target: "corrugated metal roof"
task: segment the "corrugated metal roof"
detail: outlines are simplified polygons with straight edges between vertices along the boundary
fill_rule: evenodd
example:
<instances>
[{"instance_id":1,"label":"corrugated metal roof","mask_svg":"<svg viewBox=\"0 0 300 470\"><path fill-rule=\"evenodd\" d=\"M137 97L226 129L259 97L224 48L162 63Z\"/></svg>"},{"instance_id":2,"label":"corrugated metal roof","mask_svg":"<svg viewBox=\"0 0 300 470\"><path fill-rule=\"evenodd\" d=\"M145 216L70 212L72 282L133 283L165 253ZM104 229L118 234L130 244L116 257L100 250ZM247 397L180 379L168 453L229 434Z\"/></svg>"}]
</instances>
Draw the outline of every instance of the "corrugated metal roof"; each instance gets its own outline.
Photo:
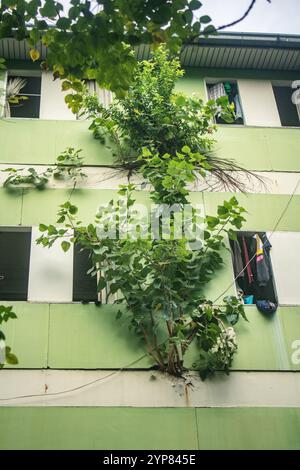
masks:
<instances>
[{"instance_id":1,"label":"corrugated metal roof","mask_svg":"<svg viewBox=\"0 0 300 470\"><path fill-rule=\"evenodd\" d=\"M290 35L224 33L221 35L201 39L196 43L187 44L183 46L181 53L181 62L183 66L208 68L251 69L282 71L300 71L300 36ZM10 60L29 60L29 48L26 41L18 41L12 38L0 39L0 56ZM147 44L136 47L137 56L139 60L144 60L150 57L150 48ZM46 59L47 51L46 47L40 44L38 48L42 59Z\"/></svg>"},{"instance_id":2,"label":"corrugated metal roof","mask_svg":"<svg viewBox=\"0 0 300 470\"><path fill-rule=\"evenodd\" d=\"M15 39L11 38L6 38L4 39L0 39L0 57L4 58L8 60L31 60L29 56L29 52L30 48L26 40L19 41ZM46 57L47 52L47 48L40 43L36 46L39 51L41 59L44 60Z\"/></svg>"}]
</instances>

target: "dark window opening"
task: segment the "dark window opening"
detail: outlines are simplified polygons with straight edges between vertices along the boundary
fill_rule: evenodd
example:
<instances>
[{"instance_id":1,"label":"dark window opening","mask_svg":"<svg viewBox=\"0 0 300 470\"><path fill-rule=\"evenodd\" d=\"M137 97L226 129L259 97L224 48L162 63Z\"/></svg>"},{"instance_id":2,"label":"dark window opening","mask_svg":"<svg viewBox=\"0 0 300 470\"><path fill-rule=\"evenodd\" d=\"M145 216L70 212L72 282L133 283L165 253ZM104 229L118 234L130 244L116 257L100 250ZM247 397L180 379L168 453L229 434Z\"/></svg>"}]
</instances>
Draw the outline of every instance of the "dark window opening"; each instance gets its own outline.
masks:
<instances>
[{"instance_id":1,"label":"dark window opening","mask_svg":"<svg viewBox=\"0 0 300 470\"><path fill-rule=\"evenodd\" d=\"M0 230L0 300L9 300L26 301L28 294L29 266L30 258L31 236L31 230L26 231L10 230Z\"/></svg>"},{"instance_id":2,"label":"dark window opening","mask_svg":"<svg viewBox=\"0 0 300 470\"><path fill-rule=\"evenodd\" d=\"M84 250L80 244L74 244L74 253L73 276L73 301L78 302L98 302L97 283L97 276L91 276L88 272L93 266L91 258L91 254L89 250L85 249Z\"/></svg>"},{"instance_id":3,"label":"dark window opening","mask_svg":"<svg viewBox=\"0 0 300 470\"><path fill-rule=\"evenodd\" d=\"M282 126L300 127L300 118L297 107L292 101L292 96L294 91L291 87L287 86L273 86L273 89L278 110Z\"/></svg>"},{"instance_id":4,"label":"dark window opening","mask_svg":"<svg viewBox=\"0 0 300 470\"><path fill-rule=\"evenodd\" d=\"M278 302L274 280L271 258L270 254L272 246L267 237L266 232L237 232L237 241L230 240L234 272L236 280L236 287L238 292L243 298L245 304L255 304L259 301L265 300L278 305Z\"/></svg>"},{"instance_id":5,"label":"dark window opening","mask_svg":"<svg viewBox=\"0 0 300 470\"><path fill-rule=\"evenodd\" d=\"M7 83L7 99L9 106L9 117L22 118L39 118L40 110L41 88L41 77L12 76L9 76Z\"/></svg>"},{"instance_id":6,"label":"dark window opening","mask_svg":"<svg viewBox=\"0 0 300 470\"><path fill-rule=\"evenodd\" d=\"M239 94L237 82L231 81L222 81L215 83L207 85L209 99L215 100L223 96L227 96L229 103L233 105L234 107L235 120L229 123L224 120L219 116L216 116L216 124L240 125L244 124L244 121L242 109L241 102Z\"/></svg>"}]
</instances>

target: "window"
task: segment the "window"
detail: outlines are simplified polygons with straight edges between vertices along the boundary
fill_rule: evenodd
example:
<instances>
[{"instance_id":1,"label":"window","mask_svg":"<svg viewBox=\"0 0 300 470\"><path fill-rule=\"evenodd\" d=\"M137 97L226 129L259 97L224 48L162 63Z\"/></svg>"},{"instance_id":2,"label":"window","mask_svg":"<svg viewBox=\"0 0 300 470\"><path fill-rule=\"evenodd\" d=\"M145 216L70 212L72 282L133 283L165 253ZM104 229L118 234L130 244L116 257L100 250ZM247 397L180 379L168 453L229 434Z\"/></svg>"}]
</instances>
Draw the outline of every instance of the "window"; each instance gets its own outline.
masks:
<instances>
[{"instance_id":1,"label":"window","mask_svg":"<svg viewBox=\"0 0 300 470\"><path fill-rule=\"evenodd\" d=\"M97 276L92 276L87 272L93 267L91 257L89 250L85 249L84 250L80 244L75 244L74 247L73 275L73 301L82 302L98 302L97 281Z\"/></svg>"},{"instance_id":2,"label":"window","mask_svg":"<svg viewBox=\"0 0 300 470\"><path fill-rule=\"evenodd\" d=\"M21 72L18 76L14 73L9 74L7 81L6 96L5 117L22 118L39 118L40 112L41 86L41 76L27 76Z\"/></svg>"},{"instance_id":3,"label":"window","mask_svg":"<svg viewBox=\"0 0 300 470\"><path fill-rule=\"evenodd\" d=\"M271 257L272 246L265 232L238 232L236 241L230 240L234 272L238 294L242 296L245 304L256 304L257 301L265 300L277 304L277 295L275 287Z\"/></svg>"},{"instance_id":4,"label":"window","mask_svg":"<svg viewBox=\"0 0 300 470\"><path fill-rule=\"evenodd\" d=\"M216 123L221 124L244 124L243 112L242 111L241 102L239 94L238 85L236 81L228 80L209 80L207 83L207 91L209 99L216 99L223 96L227 96L230 104L234 104L235 119L233 123L228 123L224 121L221 117L216 116Z\"/></svg>"},{"instance_id":5,"label":"window","mask_svg":"<svg viewBox=\"0 0 300 470\"><path fill-rule=\"evenodd\" d=\"M73 279L73 302L92 302L106 304L113 304L119 297L119 291L109 295L110 287L111 281L102 289L98 293L98 283L100 272L93 276L89 272L93 266L91 258L91 254L89 250L82 248L80 244L74 244Z\"/></svg>"},{"instance_id":6,"label":"window","mask_svg":"<svg viewBox=\"0 0 300 470\"><path fill-rule=\"evenodd\" d=\"M279 85L273 84L273 90L281 122L282 126L300 127L300 107L297 107L292 101L292 96L294 92L291 86L283 85Z\"/></svg>"},{"instance_id":7,"label":"window","mask_svg":"<svg viewBox=\"0 0 300 470\"><path fill-rule=\"evenodd\" d=\"M16 300L18 301L27 300L28 292L29 266L31 239L31 230L24 228L0 228L0 300Z\"/></svg>"}]
</instances>

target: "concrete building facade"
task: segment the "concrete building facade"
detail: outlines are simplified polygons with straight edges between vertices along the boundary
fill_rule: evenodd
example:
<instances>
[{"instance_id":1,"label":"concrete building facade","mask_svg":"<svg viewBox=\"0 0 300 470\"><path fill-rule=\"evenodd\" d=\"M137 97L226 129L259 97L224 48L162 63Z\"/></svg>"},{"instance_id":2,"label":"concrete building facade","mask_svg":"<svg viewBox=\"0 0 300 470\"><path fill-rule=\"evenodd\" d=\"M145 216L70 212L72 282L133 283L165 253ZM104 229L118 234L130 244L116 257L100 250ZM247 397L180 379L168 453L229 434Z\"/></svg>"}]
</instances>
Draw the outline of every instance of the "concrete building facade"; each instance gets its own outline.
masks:
<instances>
[{"instance_id":1,"label":"concrete building facade","mask_svg":"<svg viewBox=\"0 0 300 470\"><path fill-rule=\"evenodd\" d=\"M242 110L242 121L233 125L218 124L216 150L219 155L232 159L265 179L265 186L253 181L247 194L237 194L237 200L249 211L243 231L251 233L266 232L272 244L271 256L275 291L279 306L275 315L264 315L253 305L246 306L249 323L242 322L236 327L239 347L230 377L221 375L202 383L193 367L198 352L195 346L185 360L194 387L188 387L181 381L169 378L151 369L152 364L139 340L129 331L126 317L116 321L117 307L110 304L99 306L74 301L74 251L64 253L58 245L49 251L35 245L39 223L55 223L58 206L70 197L79 210L83 224L92 221L99 205L115 197L119 184L127 181L119 177L110 177L113 158L108 149L93 139L86 120L78 120L66 107L59 81L53 81L50 73L40 71L39 66L30 62L25 44L9 39L0 41L0 56L6 57L8 70L0 75L1 86L4 91L9 77L26 77L36 79L27 93L33 104L26 116L3 117L0 121L0 171L9 167L41 169L53 165L58 154L70 146L82 149L87 177L73 192L71 187L51 179L46 190L20 189L10 192L0 186L0 276L1 260L10 261L16 272L24 261L13 248L19 243L18 234L23 234L19 247L29 253L27 288L22 300L11 289L9 301L0 279L0 304L14 306L18 319L7 324L5 334L19 360L18 366L3 369L0 373L0 449L12 449L300 449L300 443L300 244L300 100L294 103L300 83L300 37L289 36L225 34L184 48L180 58L187 73L178 83L178 90L208 99L210 87L225 81L236 87ZM231 253L224 251L225 265L208 286L207 297L213 299L229 287L228 294L236 294ZM232 193L203 191L196 186L192 188L191 200L203 203L206 214L214 214L218 204L231 197ZM147 58L150 50L141 46L137 51L139 58ZM102 102L110 102L110 93L98 90ZM143 202L147 197L147 191L140 190L136 200ZM0 184L5 180L5 173L0 173ZM47 50L41 49L41 57L45 56Z\"/></svg>"}]
</instances>

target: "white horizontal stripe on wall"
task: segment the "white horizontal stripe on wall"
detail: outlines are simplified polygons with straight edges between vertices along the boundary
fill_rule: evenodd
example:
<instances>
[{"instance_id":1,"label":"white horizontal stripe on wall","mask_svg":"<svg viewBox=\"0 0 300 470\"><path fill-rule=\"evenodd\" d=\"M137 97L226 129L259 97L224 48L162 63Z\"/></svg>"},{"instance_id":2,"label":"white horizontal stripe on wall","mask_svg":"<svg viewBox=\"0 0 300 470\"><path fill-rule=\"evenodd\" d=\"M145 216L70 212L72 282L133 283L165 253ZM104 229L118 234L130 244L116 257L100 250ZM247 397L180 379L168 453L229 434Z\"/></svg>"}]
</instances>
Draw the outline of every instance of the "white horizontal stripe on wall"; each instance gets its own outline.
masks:
<instances>
[{"instance_id":1,"label":"white horizontal stripe on wall","mask_svg":"<svg viewBox=\"0 0 300 470\"><path fill-rule=\"evenodd\" d=\"M300 261L300 233L296 232L274 232L271 237L269 232L270 241L272 245L271 253L271 257L273 269L275 284L280 305L300 305L299 271Z\"/></svg>"},{"instance_id":2,"label":"white horizontal stripe on wall","mask_svg":"<svg viewBox=\"0 0 300 470\"><path fill-rule=\"evenodd\" d=\"M246 125L263 126L276 127L281 126L281 123L276 103L271 81L265 80L238 79L238 85L241 102Z\"/></svg>"},{"instance_id":3,"label":"white horizontal stripe on wall","mask_svg":"<svg viewBox=\"0 0 300 470\"><path fill-rule=\"evenodd\" d=\"M61 240L56 243L50 248L45 247L36 244L36 239L42 235L37 226L32 228L32 233L30 261L28 295L28 300L34 302L72 302L73 296L73 244L67 253L63 252L61 245Z\"/></svg>"},{"instance_id":4,"label":"white horizontal stripe on wall","mask_svg":"<svg viewBox=\"0 0 300 470\"><path fill-rule=\"evenodd\" d=\"M43 370L13 370L3 369L0 375L0 406L119 406L142 407L287 407L300 407L300 372L242 372L234 371L228 376L218 372L215 377L202 382L197 373L189 373L186 381L166 375L156 371L121 371ZM38 394L43 395L38 397L18 398L14 400L2 400L16 396ZM50 396L50 393L64 392L58 395ZM186 386L187 381L193 386ZM83 386L77 390L68 391Z\"/></svg>"},{"instance_id":5,"label":"white horizontal stripe on wall","mask_svg":"<svg viewBox=\"0 0 300 470\"><path fill-rule=\"evenodd\" d=\"M263 183L254 178L250 182L247 177L239 172L231 172L235 176L240 180L244 180L247 188L247 192L257 194L285 194L289 195L293 193L300 178L300 172L252 172L263 179ZM87 178L81 179L76 183L76 188L87 189L118 189L119 185L128 183L126 172L106 167L83 167L83 171L87 176ZM54 189L73 188L74 184L73 180L62 180L50 178L46 187ZM12 166L16 169L23 169L22 173L26 173L30 167L34 167L38 173L41 173L51 166L33 165L19 165L17 164ZM191 191L210 191L209 186L200 179L197 183L188 185ZM9 164L0 163L0 186L2 186L8 174L1 171L13 165ZM132 175L129 181L139 186L143 181L140 175ZM212 186L215 181L213 177L208 176L207 180ZM138 189L150 191L150 184L144 187ZM300 194L300 184L295 194Z\"/></svg>"}]
</instances>

